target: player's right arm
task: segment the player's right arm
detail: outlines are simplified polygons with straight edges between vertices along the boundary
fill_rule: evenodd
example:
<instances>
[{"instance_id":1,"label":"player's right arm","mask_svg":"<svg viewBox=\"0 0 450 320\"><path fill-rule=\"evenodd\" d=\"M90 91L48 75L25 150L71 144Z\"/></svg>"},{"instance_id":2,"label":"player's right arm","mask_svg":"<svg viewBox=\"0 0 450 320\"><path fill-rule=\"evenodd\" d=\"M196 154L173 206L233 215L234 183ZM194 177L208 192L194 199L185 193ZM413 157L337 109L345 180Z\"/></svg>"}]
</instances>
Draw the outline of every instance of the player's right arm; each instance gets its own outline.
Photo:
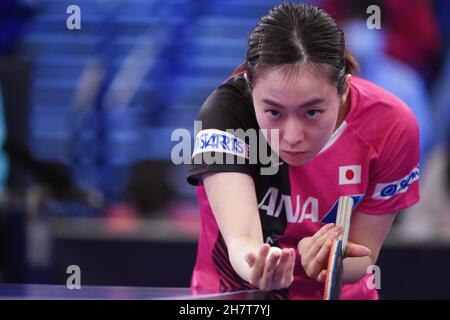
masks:
<instances>
[{"instance_id":1,"label":"player's right arm","mask_svg":"<svg viewBox=\"0 0 450 320\"><path fill-rule=\"evenodd\" d=\"M237 172L204 173L202 177L207 196L221 233L226 243L231 264L239 276L261 290L267 291L290 287L293 280L293 272L295 260L295 249L280 249L264 244L261 223L258 210L254 182L251 176Z\"/></svg>"}]
</instances>

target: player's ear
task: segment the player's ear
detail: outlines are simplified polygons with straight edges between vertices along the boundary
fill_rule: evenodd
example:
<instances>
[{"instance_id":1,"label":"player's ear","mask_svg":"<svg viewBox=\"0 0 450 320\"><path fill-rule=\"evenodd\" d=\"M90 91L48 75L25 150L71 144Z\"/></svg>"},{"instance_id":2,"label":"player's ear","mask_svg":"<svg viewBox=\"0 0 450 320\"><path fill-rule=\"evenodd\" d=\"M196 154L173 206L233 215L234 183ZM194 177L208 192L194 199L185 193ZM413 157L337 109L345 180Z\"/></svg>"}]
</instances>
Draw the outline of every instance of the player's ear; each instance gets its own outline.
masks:
<instances>
[{"instance_id":1,"label":"player's ear","mask_svg":"<svg viewBox=\"0 0 450 320\"><path fill-rule=\"evenodd\" d=\"M248 79L247 72L243 72L245 73L243 75L245 80L246 86L246 88L249 94L252 95L252 89L249 83Z\"/></svg>"},{"instance_id":2,"label":"player's ear","mask_svg":"<svg viewBox=\"0 0 450 320\"><path fill-rule=\"evenodd\" d=\"M344 92L341 96L341 101L346 101L347 97L349 92L350 86L352 75L349 73L350 74L346 74L345 79L345 88Z\"/></svg>"}]
</instances>

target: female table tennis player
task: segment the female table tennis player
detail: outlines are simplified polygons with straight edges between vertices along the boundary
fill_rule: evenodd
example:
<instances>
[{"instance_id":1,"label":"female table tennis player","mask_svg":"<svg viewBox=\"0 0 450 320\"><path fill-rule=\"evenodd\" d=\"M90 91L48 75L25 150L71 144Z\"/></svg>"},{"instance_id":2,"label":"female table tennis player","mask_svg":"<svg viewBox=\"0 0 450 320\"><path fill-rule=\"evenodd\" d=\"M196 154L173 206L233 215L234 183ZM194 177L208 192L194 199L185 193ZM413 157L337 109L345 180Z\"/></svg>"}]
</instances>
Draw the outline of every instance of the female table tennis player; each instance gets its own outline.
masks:
<instances>
[{"instance_id":1,"label":"female table tennis player","mask_svg":"<svg viewBox=\"0 0 450 320\"><path fill-rule=\"evenodd\" d=\"M369 283L368 267L375 264L381 248L398 211L419 202L418 184L419 138L417 121L408 107L398 98L374 84L351 75L357 63L345 48L343 32L326 12L316 7L302 4L283 3L261 18L249 36L246 60L235 73L212 93L201 108L199 118L202 122L202 130L197 133L192 165L188 174L188 182L196 186L201 215L201 228L197 259L190 285L196 289L211 289L221 291L258 288L278 298L303 299L322 299L326 268L331 242L342 230L334 225L338 198L343 195L352 196L355 201L344 267L342 299L378 299L378 293ZM242 138L229 133L229 129L266 129L262 137L268 152L275 149L280 161L271 163L251 162L249 155L262 145L251 141L250 136ZM263 174L262 167L276 167L276 174ZM211 159L223 157L223 161L205 161L207 155ZM234 162L225 161L231 155Z\"/></svg>"}]
</instances>

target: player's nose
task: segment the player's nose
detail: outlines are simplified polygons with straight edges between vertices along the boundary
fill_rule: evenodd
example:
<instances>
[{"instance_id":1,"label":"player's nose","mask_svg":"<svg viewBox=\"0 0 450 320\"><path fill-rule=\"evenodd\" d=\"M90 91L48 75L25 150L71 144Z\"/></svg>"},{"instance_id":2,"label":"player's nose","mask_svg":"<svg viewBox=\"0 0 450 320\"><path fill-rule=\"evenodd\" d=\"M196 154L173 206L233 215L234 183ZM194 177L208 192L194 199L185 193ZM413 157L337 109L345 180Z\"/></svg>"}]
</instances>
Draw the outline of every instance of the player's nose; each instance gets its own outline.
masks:
<instances>
[{"instance_id":1,"label":"player's nose","mask_svg":"<svg viewBox=\"0 0 450 320\"><path fill-rule=\"evenodd\" d=\"M303 142L305 138L304 128L303 125L299 122L294 120L290 120L288 119L284 128L282 135L283 142L292 150L297 151L299 151L295 149L301 142Z\"/></svg>"}]
</instances>

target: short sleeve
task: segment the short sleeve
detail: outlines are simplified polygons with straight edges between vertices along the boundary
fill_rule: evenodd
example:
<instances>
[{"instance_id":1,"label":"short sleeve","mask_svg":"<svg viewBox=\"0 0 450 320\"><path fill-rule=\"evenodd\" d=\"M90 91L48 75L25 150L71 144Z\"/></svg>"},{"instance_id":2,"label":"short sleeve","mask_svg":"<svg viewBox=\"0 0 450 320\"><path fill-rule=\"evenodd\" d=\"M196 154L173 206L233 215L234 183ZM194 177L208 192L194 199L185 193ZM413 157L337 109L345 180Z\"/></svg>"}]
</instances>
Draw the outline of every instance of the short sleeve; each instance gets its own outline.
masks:
<instances>
[{"instance_id":1,"label":"short sleeve","mask_svg":"<svg viewBox=\"0 0 450 320\"><path fill-rule=\"evenodd\" d=\"M404 104L405 108L401 108L399 112L394 115L396 119L388 131L383 133L384 139L382 145L378 150L378 157L371 166L369 176L369 180L366 195L358 207L358 210L370 214L383 214L392 213L409 207L420 201L419 190L419 156L420 152L419 137L419 129L417 121L413 113Z\"/></svg>"},{"instance_id":2,"label":"short sleeve","mask_svg":"<svg viewBox=\"0 0 450 320\"><path fill-rule=\"evenodd\" d=\"M257 123L252 104L249 97L244 90L240 91L238 87L229 84L225 84L216 89L207 99L200 109L195 137L194 149L192 154L191 163L188 170L187 181L192 185L201 185L201 174L216 172L239 172L255 176L258 165L250 163L249 154L249 139L250 141L249 129L257 132Z\"/></svg>"}]
</instances>

